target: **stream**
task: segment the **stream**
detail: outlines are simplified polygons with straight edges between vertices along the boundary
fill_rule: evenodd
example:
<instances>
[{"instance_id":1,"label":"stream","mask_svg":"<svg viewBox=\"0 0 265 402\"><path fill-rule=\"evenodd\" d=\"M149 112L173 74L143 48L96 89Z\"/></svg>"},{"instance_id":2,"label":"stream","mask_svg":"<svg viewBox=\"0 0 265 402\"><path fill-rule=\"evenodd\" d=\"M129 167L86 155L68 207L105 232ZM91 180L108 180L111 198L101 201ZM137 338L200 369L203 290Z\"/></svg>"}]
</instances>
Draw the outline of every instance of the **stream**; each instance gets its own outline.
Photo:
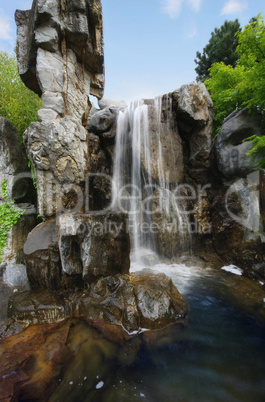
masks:
<instances>
[{"instance_id":1,"label":"stream","mask_svg":"<svg viewBox=\"0 0 265 402\"><path fill-rule=\"evenodd\" d=\"M255 290L251 289L251 281L226 271L198 267L193 263L181 262L170 264L156 262L151 269L162 272L170 276L190 307L189 322L186 328L173 327L161 336L159 332L147 342L141 342L141 347L134 352L134 343L124 348L117 345L115 350L109 349L102 360L102 349L93 346L92 368L88 359L90 346L81 348L72 365L70 364L51 401L102 401L106 402L117 401L148 401L152 402L177 401L209 401L232 402L236 401L255 402L264 401L265 393L265 339L264 300L259 298L265 293L259 291L260 285L253 283ZM140 263L132 263L132 272L143 268ZM257 292L253 301L251 293ZM235 292L239 298L235 300Z\"/></svg>"}]
</instances>

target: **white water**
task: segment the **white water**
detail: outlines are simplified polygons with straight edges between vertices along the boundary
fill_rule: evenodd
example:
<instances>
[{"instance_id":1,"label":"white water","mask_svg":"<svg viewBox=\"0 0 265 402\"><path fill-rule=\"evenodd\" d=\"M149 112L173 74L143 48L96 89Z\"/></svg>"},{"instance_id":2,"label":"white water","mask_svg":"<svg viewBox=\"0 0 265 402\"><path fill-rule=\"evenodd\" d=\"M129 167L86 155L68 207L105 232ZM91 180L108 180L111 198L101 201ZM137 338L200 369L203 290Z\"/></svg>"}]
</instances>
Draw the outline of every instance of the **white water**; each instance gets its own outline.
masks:
<instances>
[{"instance_id":1,"label":"white water","mask_svg":"<svg viewBox=\"0 0 265 402\"><path fill-rule=\"evenodd\" d=\"M152 230L152 196L159 188L159 201L158 208L161 213L177 223L177 227L182 227L184 222L188 228L187 216L181 213L178 203L170 189L167 178L168 172L163 171L164 159L169 155L163 155L161 135L166 135L162 128L161 118L162 110L162 97L157 97L154 102L154 107L157 131L155 142L151 137L149 127L149 106L142 100L132 101L128 107L118 113L116 143L114 157L112 203L113 209L128 213L131 244L131 260L146 263L146 255L151 256L152 263L158 258L153 256L156 249L156 236ZM182 250L188 250L189 240L186 233L180 233L179 236ZM172 111L169 96L166 101L166 110ZM157 158L152 157L154 145L158 147ZM166 127L169 127L169 115L163 118L166 119Z\"/></svg>"}]
</instances>

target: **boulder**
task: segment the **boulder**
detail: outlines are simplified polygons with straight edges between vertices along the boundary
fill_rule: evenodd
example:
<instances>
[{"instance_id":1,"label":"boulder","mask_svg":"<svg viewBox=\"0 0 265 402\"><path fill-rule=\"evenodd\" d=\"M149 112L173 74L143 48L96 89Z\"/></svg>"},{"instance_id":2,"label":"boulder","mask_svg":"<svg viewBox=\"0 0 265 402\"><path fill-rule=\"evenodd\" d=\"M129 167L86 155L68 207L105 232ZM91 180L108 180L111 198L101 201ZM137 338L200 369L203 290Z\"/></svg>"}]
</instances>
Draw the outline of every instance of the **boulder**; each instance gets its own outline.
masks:
<instances>
[{"instance_id":1,"label":"boulder","mask_svg":"<svg viewBox=\"0 0 265 402\"><path fill-rule=\"evenodd\" d=\"M82 273L84 281L88 283L102 276L129 273L130 262L129 257L130 250L129 237L127 227L127 216L121 213L111 212L98 212L82 215L61 215L59 222L60 227L59 244L63 271L69 275L76 273Z\"/></svg>"},{"instance_id":2,"label":"boulder","mask_svg":"<svg viewBox=\"0 0 265 402\"><path fill-rule=\"evenodd\" d=\"M58 227L55 220L50 220L40 224L33 229L29 234L24 246L25 261L26 263L28 278L32 289L40 289L47 288L53 290L59 289L61 285L61 265L58 244Z\"/></svg>"},{"instance_id":3,"label":"boulder","mask_svg":"<svg viewBox=\"0 0 265 402\"><path fill-rule=\"evenodd\" d=\"M261 121L261 115L257 114L250 114L247 109L242 109L244 110L232 112L224 121L221 130L215 138L213 142L212 151L213 166L217 167L219 176L221 174L224 179L232 179L240 177L245 177L250 173L256 170L256 165L246 156L247 152L251 150L252 144L248 141L244 142L242 141L253 135L262 136Z\"/></svg>"},{"instance_id":4,"label":"boulder","mask_svg":"<svg viewBox=\"0 0 265 402\"><path fill-rule=\"evenodd\" d=\"M186 145L187 153L187 163L193 168L200 169L209 167L209 159L211 148L211 141L213 129L214 108L213 103L207 90L203 83L199 82L181 86L182 87L172 93L173 103L173 108L176 114L180 135Z\"/></svg>"},{"instance_id":5,"label":"boulder","mask_svg":"<svg viewBox=\"0 0 265 402\"><path fill-rule=\"evenodd\" d=\"M100 109L110 108L114 108L121 109L126 107L127 105L125 101L121 100L115 100L103 97L98 101L98 105Z\"/></svg>"},{"instance_id":6,"label":"boulder","mask_svg":"<svg viewBox=\"0 0 265 402\"><path fill-rule=\"evenodd\" d=\"M145 269L132 274L131 282L133 285L137 306L140 316L141 328L156 329L160 329L175 322L185 322L188 312L188 306L170 278L163 273L154 274L150 269Z\"/></svg>"},{"instance_id":7,"label":"boulder","mask_svg":"<svg viewBox=\"0 0 265 402\"><path fill-rule=\"evenodd\" d=\"M104 138L114 138L116 134L116 123L118 111L118 109L110 108L105 108L105 109L95 112L88 120L87 128L89 132L90 132L103 137Z\"/></svg>"},{"instance_id":8,"label":"boulder","mask_svg":"<svg viewBox=\"0 0 265 402\"><path fill-rule=\"evenodd\" d=\"M81 292L68 293L40 290L32 292L24 292L11 297L9 303L9 317L19 323L38 324L57 322L68 317L78 318L83 317L93 324L102 321L109 324L120 326L131 335L138 333L142 329L157 330L174 323L186 323L188 312L188 306L170 279L164 274L155 274L148 270L143 270L130 275L119 274L103 277L92 283L88 289Z\"/></svg>"}]
</instances>

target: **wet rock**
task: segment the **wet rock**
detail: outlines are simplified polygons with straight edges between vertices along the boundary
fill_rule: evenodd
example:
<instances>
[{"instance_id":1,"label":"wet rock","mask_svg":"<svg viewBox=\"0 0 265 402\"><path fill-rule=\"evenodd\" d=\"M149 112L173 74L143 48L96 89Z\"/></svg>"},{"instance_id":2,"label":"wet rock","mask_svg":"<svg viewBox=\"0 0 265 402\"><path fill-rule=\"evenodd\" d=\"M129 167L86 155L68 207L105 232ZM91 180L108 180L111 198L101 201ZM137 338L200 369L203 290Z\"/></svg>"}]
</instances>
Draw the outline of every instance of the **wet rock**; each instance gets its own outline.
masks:
<instances>
[{"instance_id":1,"label":"wet rock","mask_svg":"<svg viewBox=\"0 0 265 402\"><path fill-rule=\"evenodd\" d=\"M18 322L26 322L30 324L37 324L52 323L60 321L66 318L69 314L63 297L56 292L52 292L47 290L42 290L34 292L23 292L12 296L9 300L9 304L8 311L9 317L14 319Z\"/></svg>"},{"instance_id":2,"label":"wet rock","mask_svg":"<svg viewBox=\"0 0 265 402\"><path fill-rule=\"evenodd\" d=\"M83 280L88 283L101 276L107 276L118 273L128 273L130 264L129 257L130 246L129 243L129 236L127 230L127 216L121 213L109 212L97 212L84 215L64 215L60 217L60 230L59 241L62 264L63 271L70 275L77 272L82 269ZM78 251L80 257L77 264L75 254L68 250L73 250L75 247Z\"/></svg>"},{"instance_id":3,"label":"wet rock","mask_svg":"<svg viewBox=\"0 0 265 402\"><path fill-rule=\"evenodd\" d=\"M140 323L138 310L134 293L134 289L130 281L129 275L116 275L99 279L98 281L90 286L88 293L84 293L80 296L74 297L74 316L87 316L94 320L103 320L106 322L111 324L122 325L124 329L130 333L134 331L138 331L141 325Z\"/></svg>"},{"instance_id":4,"label":"wet rock","mask_svg":"<svg viewBox=\"0 0 265 402\"><path fill-rule=\"evenodd\" d=\"M146 269L137 273L129 275L114 275L101 278L91 283L88 289L70 294L65 292L53 292L46 290L20 293L12 296L9 301L9 317L19 323L37 324L57 322L69 317L79 318L83 317L96 327L100 322L120 326L131 335L135 335L143 328L151 330L163 328L173 323L180 323L185 324L188 312L187 305L169 278L164 274L153 274Z\"/></svg>"},{"instance_id":5,"label":"wet rock","mask_svg":"<svg viewBox=\"0 0 265 402\"><path fill-rule=\"evenodd\" d=\"M246 156L247 152L252 148L252 144L248 141L242 143L243 140L253 135L262 136L261 123L261 115L257 114L250 114L248 110L245 109L238 112L236 111L231 114L225 119L220 133L214 138L212 151L213 155L213 164L217 167L219 174L221 173L224 178L228 179L240 177L245 177L256 169L255 164Z\"/></svg>"},{"instance_id":6,"label":"wet rock","mask_svg":"<svg viewBox=\"0 0 265 402\"><path fill-rule=\"evenodd\" d=\"M188 154L188 162L191 167L200 169L209 167L209 159L211 148L211 140L213 128L214 109L212 100L203 83L200 82L196 84L192 83L188 85L183 85L180 89L175 91L172 93L174 109L176 110L176 114L180 135L186 145Z\"/></svg>"},{"instance_id":7,"label":"wet rock","mask_svg":"<svg viewBox=\"0 0 265 402\"><path fill-rule=\"evenodd\" d=\"M187 218L183 213L186 209L184 202L180 199L182 195L181 193L175 193L163 188L159 188L154 193L152 197L152 219L155 231L154 235L156 240L156 243L159 254L169 258L189 249L189 222Z\"/></svg>"},{"instance_id":8,"label":"wet rock","mask_svg":"<svg viewBox=\"0 0 265 402\"><path fill-rule=\"evenodd\" d=\"M135 273L131 275L131 283L133 284L138 310L140 314L141 328L156 329L162 328L174 322L185 322L188 312L188 306L173 283L172 280L162 273L154 274L150 270L146 269Z\"/></svg>"},{"instance_id":9,"label":"wet rock","mask_svg":"<svg viewBox=\"0 0 265 402\"><path fill-rule=\"evenodd\" d=\"M142 135L140 139L141 143L140 153L141 151L141 163L143 171L147 173L150 169L147 165L147 161L145 158L145 147L149 147L151 151L151 177L156 183L163 181L166 183L173 184L182 182L184 174L184 166L182 141L179 134L177 123L172 112L172 100L169 95L165 95L154 100L146 100L145 102L148 106L149 123L148 127L150 138L150 144L144 144L145 137ZM161 167L158 162L160 160Z\"/></svg>"},{"instance_id":10,"label":"wet rock","mask_svg":"<svg viewBox=\"0 0 265 402\"><path fill-rule=\"evenodd\" d=\"M53 392L55 383L62 369L63 365L69 363L69 359L72 355L70 350L66 347L66 343L69 332L70 322L58 324L35 326L31 326L21 333L10 337L1 341L2 357L2 362L0 372L0 379L1 397L4 400L29 400L33 399L42 400L44 394L46 399Z\"/></svg>"},{"instance_id":11,"label":"wet rock","mask_svg":"<svg viewBox=\"0 0 265 402\"><path fill-rule=\"evenodd\" d=\"M218 255L222 255L228 253L236 247L242 244L243 240L244 232L243 226L241 224L234 220L229 211L236 214L242 214L243 212L240 197L236 192L228 193L229 188L224 188L226 189L221 190L215 198L212 207L212 221L213 239L213 243Z\"/></svg>"}]
</instances>

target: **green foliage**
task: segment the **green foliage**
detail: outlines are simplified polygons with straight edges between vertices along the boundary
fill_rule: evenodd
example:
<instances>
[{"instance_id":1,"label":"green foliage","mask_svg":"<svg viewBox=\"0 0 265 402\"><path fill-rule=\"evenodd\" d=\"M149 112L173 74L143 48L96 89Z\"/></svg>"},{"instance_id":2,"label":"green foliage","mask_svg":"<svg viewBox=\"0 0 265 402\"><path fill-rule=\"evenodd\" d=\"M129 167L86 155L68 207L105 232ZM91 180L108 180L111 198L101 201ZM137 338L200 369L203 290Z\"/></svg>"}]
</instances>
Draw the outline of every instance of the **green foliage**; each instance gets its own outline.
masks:
<instances>
[{"instance_id":1,"label":"green foliage","mask_svg":"<svg viewBox=\"0 0 265 402\"><path fill-rule=\"evenodd\" d=\"M238 40L237 52L240 57L235 68L231 66L227 66L223 63L215 63L210 69L210 74L211 78L205 81L205 85L210 92L213 100L216 112L215 123L215 135L219 130L223 119L236 109L242 109L246 107L251 111L259 111L264 114L265 104L265 25L262 16L258 15L250 24L245 27L244 31L237 34Z\"/></svg>"},{"instance_id":2,"label":"green foliage","mask_svg":"<svg viewBox=\"0 0 265 402\"><path fill-rule=\"evenodd\" d=\"M1 256L6 245L7 236L8 232L12 227L12 226L16 224L19 218L23 215L24 211L15 206L14 200L10 199L8 194L7 187L7 181L6 179L1 183L2 195L5 202L3 205L0 205L0 263L1 261Z\"/></svg>"},{"instance_id":3,"label":"green foliage","mask_svg":"<svg viewBox=\"0 0 265 402\"><path fill-rule=\"evenodd\" d=\"M264 168L265 166L265 136L261 136L261 137L254 135L244 140L243 142L248 141L249 141L253 144L253 148L247 153L247 155L257 166L257 168Z\"/></svg>"},{"instance_id":4,"label":"green foliage","mask_svg":"<svg viewBox=\"0 0 265 402\"><path fill-rule=\"evenodd\" d=\"M203 50L203 53L197 52L195 62L197 66L195 70L197 74L197 81L205 81L209 76L209 70L212 65L217 62L222 62L226 65L230 65L235 67L239 56L236 51L238 43L238 37L236 36L236 32L241 31L240 23L237 19L234 21L225 21L223 25L219 28L215 28L214 32L211 33L211 37L208 43Z\"/></svg>"},{"instance_id":5,"label":"green foliage","mask_svg":"<svg viewBox=\"0 0 265 402\"><path fill-rule=\"evenodd\" d=\"M18 73L16 59L15 55L9 55L5 52L0 52L0 115L11 121L21 135L22 135L31 122L37 120L37 112L41 107L41 99L24 85Z\"/></svg>"}]
</instances>

